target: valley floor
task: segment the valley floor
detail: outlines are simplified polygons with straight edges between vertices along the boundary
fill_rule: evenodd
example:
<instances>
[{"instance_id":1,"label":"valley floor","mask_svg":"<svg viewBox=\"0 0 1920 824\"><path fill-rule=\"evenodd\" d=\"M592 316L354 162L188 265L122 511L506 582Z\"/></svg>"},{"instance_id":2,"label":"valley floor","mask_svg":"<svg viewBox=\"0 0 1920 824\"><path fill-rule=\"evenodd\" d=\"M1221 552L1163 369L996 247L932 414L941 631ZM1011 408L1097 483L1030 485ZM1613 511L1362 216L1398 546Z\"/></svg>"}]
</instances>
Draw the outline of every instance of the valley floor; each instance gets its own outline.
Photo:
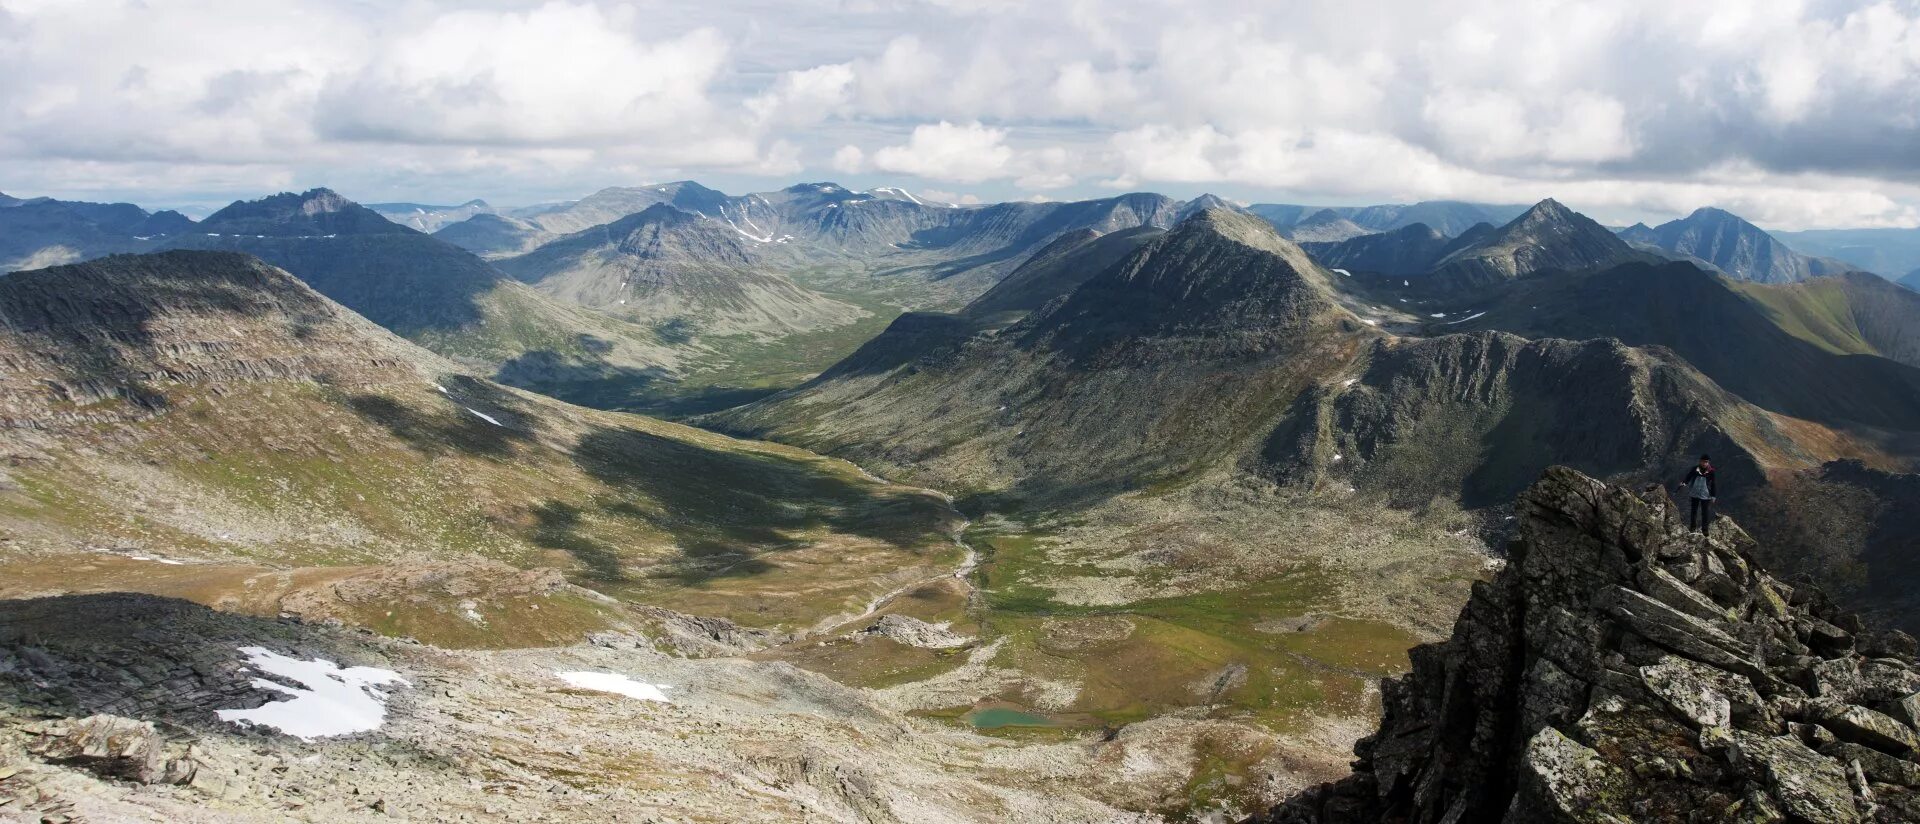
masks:
<instances>
[{"instance_id":1,"label":"valley floor","mask_svg":"<svg viewBox=\"0 0 1920 824\"><path fill-rule=\"evenodd\" d=\"M959 535L967 551L885 589L865 610L820 616L811 629L780 633L651 607L642 589L610 596L542 573L486 562L285 569L146 551L0 553L1 609L41 616L0 633L9 660L85 658L102 636L166 640L114 659L121 691L180 693L150 673L178 671L181 659L217 661L229 680L243 679L236 650L249 644L391 668L409 682L393 690L391 719L377 732L308 743L210 721L200 704L165 716L218 783L138 787L104 782L24 756L47 712L77 717L105 707L89 678L61 685L51 695L10 694L2 759L21 770L0 786L21 808L70 809L95 819L245 820L354 818L374 808L422 820L903 821L1116 821L1245 814L1343 771L1352 743L1378 720L1378 678L1405 671L1407 647L1443 636L1468 586L1490 563L1462 515L1382 513L1340 494L1303 495L1251 488L1133 494L1078 513L983 513ZM618 674L664 689L664 703L569 686L560 672ZM60 593L142 591L228 609L203 616L185 601ZM249 691L229 683L225 707ZM275 620L290 604L306 621Z\"/></svg>"}]
</instances>

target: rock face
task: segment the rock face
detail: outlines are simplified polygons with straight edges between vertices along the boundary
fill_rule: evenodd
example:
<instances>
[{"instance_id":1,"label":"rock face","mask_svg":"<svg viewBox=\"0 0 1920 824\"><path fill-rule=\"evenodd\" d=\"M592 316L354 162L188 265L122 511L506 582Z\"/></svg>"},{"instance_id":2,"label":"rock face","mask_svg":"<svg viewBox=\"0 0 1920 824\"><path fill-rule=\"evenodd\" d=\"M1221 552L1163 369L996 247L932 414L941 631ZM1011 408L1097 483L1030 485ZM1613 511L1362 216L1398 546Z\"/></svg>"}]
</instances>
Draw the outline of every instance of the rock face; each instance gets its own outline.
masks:
<instances>
[{"instance_id":1,"label":"rock face","mask_svg":"<svg viewBox=\"0 0 1920 824\"><path fill-rule=\"evenodd\" d=\"M1874 631L1811 588L1786 586L1753 564L1754 541L1736 525L1722 519L1709 539L1684 531L1662 490L1641 495L1556 466L1521 497L1510 563L1494 580L1477 585L1449 641L1414 649L1412 673L1383 685L1385 716L1379 732L1357 744L1354 775L1306 792L1253 821L1311 824L1350 822L1894 822L1920 819L1920 754L1915 753L1920 691L1914 638L1896 631Z\"/></svg>"},{"instance_id":2,"label":"rock face","mask_svg":"<svg viewBox=\"0 0 1920 824\"><path fill-rule=\"evenodd\" d=\"M1752 411L1667 352L1629 347L1612 340L1528 340L1504 334L1480 334L1373 341L1357 377L1307 394L1288 425L1275 433L1267 454L1278 472L1292 482L1325 476L1384 491L1397 506L1417 506L1440 495L1474 508L1504 504L1531 482L1543 465L1566 464L1603 477L1661 477L1674 471L1672 456L1709 452L1744 478L1760 473L1758 455L1797 455L1803 463L1811 460L1773 420ZM1595 418L1593 409L1623 409L1631 412Z\"/></svg>"}]
</instances>

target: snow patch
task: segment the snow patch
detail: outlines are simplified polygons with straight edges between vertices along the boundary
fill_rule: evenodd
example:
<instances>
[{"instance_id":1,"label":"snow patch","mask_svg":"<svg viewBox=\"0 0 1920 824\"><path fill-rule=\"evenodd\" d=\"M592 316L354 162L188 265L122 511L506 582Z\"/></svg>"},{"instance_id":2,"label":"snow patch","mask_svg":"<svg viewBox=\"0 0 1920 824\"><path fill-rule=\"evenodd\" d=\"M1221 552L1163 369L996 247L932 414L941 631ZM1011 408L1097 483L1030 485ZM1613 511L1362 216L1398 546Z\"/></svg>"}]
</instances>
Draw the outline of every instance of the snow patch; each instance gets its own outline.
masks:
<instances>
[{"instance_id":1,"label":"snow patch","mask_svg":"<svg viewBox=\"0 0 1920 824\"><path fill-rule=\"evenodd\" d=\"M1484 317L1488 312L1482 311L1457 320L1447 322L1445 325L1455 325Z\"/></svg>"},{"instance_id":2,"label":"snow patch","mask_svg":"<svg viewBox=\"0 0 1920 824\"><path fill-rule=\"evenodd\" d=\"M262 647L242 647L238 650L247 656L249 666L262 673L299 684L302 689L264 678L255 678L251 686L292 696L290 700L272 701L258 708L221 710L216 713L224 721L269 727L304 740L376 730L384 723L388 694L377 688L392 684L408 685L407 681L394 671L370 667L342 667L323 659L302 660L278 654Z\"/></svg>"},{"instance_id":3,"label":"snow patch","mask_svg":"<svg viewBox=\"0 0 1920 824\"><path fill-rule=\"evenodd\" d=\"M468 412L492 425L499 427L506 427L498 419L468 407L462 407Z\"/></svg>"},{"instance_id":4,"label":"snow patch","mask_svg":"<svg viewBox=\"0 0 1920 824\"><path fill-rule=\"evenodd\" d=\"M671 703L664 691L671 689L670 685L641 682L622 674L614 673L575 671L556 671L555 676L571 686L583 689L620 695L641 700Z\"/></svg>"},{"instance_id":5,"label":"snow patch","mask_svg":"<svg viewBox=\"0 0 1920 824\"><path fill-rule=\"evenodd\" d=\"M1351 271L1341 268L1335 268L1330 270L1345 277L1352 277Z\"/></svg>"}]
</instances>

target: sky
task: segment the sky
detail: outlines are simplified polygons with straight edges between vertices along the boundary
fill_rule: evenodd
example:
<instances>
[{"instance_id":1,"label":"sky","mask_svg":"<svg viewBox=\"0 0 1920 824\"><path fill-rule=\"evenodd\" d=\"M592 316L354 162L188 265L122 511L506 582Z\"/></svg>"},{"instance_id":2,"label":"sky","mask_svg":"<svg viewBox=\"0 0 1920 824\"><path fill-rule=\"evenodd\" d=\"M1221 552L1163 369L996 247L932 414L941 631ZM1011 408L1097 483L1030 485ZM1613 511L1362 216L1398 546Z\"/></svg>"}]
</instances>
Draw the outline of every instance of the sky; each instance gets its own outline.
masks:
<instances>
[{"instance_id":1,"label":"sky","mask_svg":"<svg viewBox=\"0 0 1920 824\"><path fill-rule=\"evenodd\" d=\"M1216 0L777 0L473 2L418 0L0 0L0 191L204 211L235 199L327 185L356 200L517 205L579 197L602 187L691 178L735 194L824 179L859 188L888 184L952 202L1099 197L1132 190L1327 205L1449 199L1522 204L1550 196L1606 222L1660 221L1716 205L1774 229L1920 225L1920 3L1735 0L1220 2Z\"/></svg>"}]
</instances>

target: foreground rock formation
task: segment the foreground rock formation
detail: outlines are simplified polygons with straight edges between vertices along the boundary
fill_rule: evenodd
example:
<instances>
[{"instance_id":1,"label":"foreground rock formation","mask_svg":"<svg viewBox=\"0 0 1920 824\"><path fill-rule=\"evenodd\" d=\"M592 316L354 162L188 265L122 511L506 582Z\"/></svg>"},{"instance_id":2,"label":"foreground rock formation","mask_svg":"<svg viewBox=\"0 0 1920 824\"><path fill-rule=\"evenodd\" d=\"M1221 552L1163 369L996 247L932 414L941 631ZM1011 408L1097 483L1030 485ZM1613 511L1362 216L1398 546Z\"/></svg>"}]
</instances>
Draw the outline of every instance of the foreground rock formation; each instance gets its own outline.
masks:
<instances>
[{"instance_id":1,"label":"foreground rock formation","mask_svg":"<svg viewBox=\"0 0 1920 824\"><path fill-rule=\"evenodd\" d=\"M1753 541L1736 525L1723 519L1710 539L1688 533L1660 489L1638 494L1556 467L1522 496L1509 566L1495 580L1477 586L1450 640L1413 650L1413 673L1383 685L1384 719L1379 732L1357 745L1354 775L1306 792L1255 821L1312 824L1351 822L1884 822L1920 820L1920 733L1920 682L1913 638L1899 631L1875 631L1810 588L1787 586L1752 564Z\"/></svg>"}]
</instances>

